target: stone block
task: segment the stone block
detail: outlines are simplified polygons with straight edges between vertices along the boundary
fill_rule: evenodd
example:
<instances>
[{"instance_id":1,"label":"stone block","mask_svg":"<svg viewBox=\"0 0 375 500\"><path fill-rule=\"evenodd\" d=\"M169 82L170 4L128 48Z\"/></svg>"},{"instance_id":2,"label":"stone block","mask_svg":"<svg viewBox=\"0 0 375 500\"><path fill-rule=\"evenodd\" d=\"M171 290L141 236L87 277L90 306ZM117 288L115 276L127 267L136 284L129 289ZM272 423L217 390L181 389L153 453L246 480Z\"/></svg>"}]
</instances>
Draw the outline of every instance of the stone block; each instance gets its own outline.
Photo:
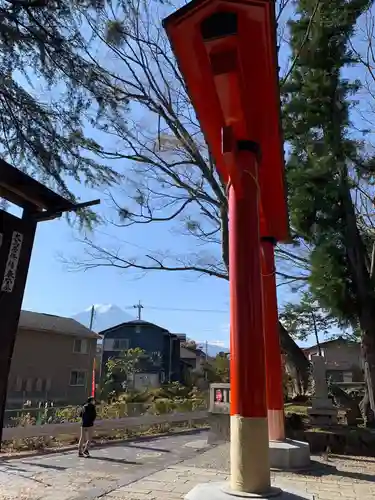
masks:
<instances>
[{"instance_id":1,"label":"stone block","mask_svg":"<svg viewBox=\"0 0 375 500\"><path fill-rule=\"evenodd\" d=\"M310 447L308 443L304 442L289 440L283 441L270 441L269 451L270 467L273 469L284 470L303 469L309 467L310 463Z\"/></svg>"},{"instance_id":2,"label":"stone block","mask_svg":"<svg viewBox=\"0 0 375 500\"><path fill-rule=\"evenodd\" d=\"M217 444L230 441L230 415L227 413L209 413L209 421L210 429L208 434L207 443L210 444Z\"/></svg>"},{"instance_id":3,"label":"stone block","mask_svg":"<svg viewBox=\"0 0 375 500\"><path fill-rule=\"evenodd\" d=\"M330 398L328 398L316 397L312 399L312 408L315 409L334 409L334 407L332 399Z\"/></svg>"},{"instance_id":4,"label":"stone block","mask_svg":"<svg viewBox=\"0 0 375 500\"><path fill-rule=\"evenodd\" d=\"M214 383L210 385L209 411L212 413L230 413L230 383Z\"/></svg>"},{"instance_id":5,"label":"stone block","mask_svg":"<svg viewBox=\"0 0 375 500\"><path fill-rule=\"evenodd\" d=\"M327 426L336 425L338 422L338 412L337 408L331 407L333 408L321 408L323 407L315 408L314 406L308 409L308 413L310 420L311 424L315 426Z\"/></svg>"}]
</instances>

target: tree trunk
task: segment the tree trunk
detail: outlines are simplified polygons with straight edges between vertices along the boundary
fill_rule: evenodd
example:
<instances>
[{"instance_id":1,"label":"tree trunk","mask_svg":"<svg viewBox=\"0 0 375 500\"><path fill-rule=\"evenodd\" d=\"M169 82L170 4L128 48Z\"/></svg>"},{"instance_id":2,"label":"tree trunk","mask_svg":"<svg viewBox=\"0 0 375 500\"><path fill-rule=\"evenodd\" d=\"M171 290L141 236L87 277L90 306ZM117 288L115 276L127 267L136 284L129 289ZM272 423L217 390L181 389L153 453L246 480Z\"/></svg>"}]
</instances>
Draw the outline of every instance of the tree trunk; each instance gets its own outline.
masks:
<instances>
[{"instance_id":1,"label":"tree trunk","mask_svg":"<svg viewBox=\"0 0 375 500\"><path fill-rule=\"evenodd\" d=\"M322 356L322 352L319 339L314 313L311 313L313 321L314 331L316 342L318 348L318 352L320 357Z\"/></svg>"},{"instance_id":2,"label":"tree trunk","mask_svg":"<svg viewBox=\"0 0 375 500\"><path fill-rule=\"evenodd\" d=\"M301 349L291 337L281 323L279 323L280 341L281 349L285 356L287 369L295 383L295 388L297 395L304 395L308 391L310 378L310 363Z\"/></svg>"},{"instance_id":3,"label":"tree trunk","mask_svg":"<svg viewBox=\"0 0 375 500\"><path fill-rule=\"evenodd\" d=\"M364 397L360 404L361 413L365 424L373 426L375 421L373 404L370 403L373 401L374 395L375 367L375 339L374 335L375 329L375 319L371 318L372 314L367 318L363 318L361 322L362 324L366 322L372 323L372 327L370 330L367 328L362 330L362 354L364 365L365 382L366 382Z\"/></svg>"},{"instance_id":4,"label":"tree trunk","mask_svg":"<svg viewBox=\"0 0 375 500\"><path fill-rule=\"evenodd\" d=\"M369 410L370 402L373 401L375 385L375 301L374 284L367 266L367 254L357 224L354 207L348 183L347 171L345 170L341 180L342 194L342 199L346 222L346 246L349 265L353 281L356 287L359 305L359 323L362 333L361 343L363 362L367 364L369 370L365 370L366 393L361 405L362 416L367 423L374 420L374 407L370 413ZM368 394L371 390L372 394Z\"/></svg>"}]
</instances>

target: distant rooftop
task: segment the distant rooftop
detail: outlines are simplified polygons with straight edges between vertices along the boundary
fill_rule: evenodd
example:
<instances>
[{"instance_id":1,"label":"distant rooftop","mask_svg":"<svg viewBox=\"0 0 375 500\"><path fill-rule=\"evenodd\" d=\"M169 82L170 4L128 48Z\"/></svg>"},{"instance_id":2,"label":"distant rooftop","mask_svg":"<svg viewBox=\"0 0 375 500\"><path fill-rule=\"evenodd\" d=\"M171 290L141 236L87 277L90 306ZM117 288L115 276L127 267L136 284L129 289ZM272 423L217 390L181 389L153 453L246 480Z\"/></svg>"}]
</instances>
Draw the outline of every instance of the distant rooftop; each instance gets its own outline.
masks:
<instances>
[{"instance_id":1,"label":"distant rooftop","mask_svg":"<svg viewBox=\"0 0 375 500\"><path fill-rule=\"evenodd\" d=\"M354 345L359 345L358 342L353 341L345 338L341 336L338 337L327 341L321 342L319 344L320 347L324 347L328 345L331 345L335 343L339 344ZM318 345L316 344L303 349L303 351L308 351L318 349Z\"/></svg>"},{"instance_id":2,"label":"distant rooftop","mask_svg":"<svg viewBox=\"0 0 375 500\"><path fill-rule=\"evenodd\" d=\"M152 327L160 329L164 334L176 337L176 335L170 332L165 328L150 322L142 320L136 320L128 321L115 325L104 330L100 332L99 332L101 336L105 336L107 332L109 332L117 329L121 327L131 327L135 325L151 326Z\"/></svg>"},{"instance_id":3,"label":"distant rooftop","mask_svg":"<svg viewBox=\"0 0 375 500\"><path fill-rule=\"evenodd\" d=\"M100 338L100 336L77 321L71 318L64 317L42 313L22 310L21 313L18 327L21 329L40 331L83 337L90 338Z\"/></svg>"}]
</instances>

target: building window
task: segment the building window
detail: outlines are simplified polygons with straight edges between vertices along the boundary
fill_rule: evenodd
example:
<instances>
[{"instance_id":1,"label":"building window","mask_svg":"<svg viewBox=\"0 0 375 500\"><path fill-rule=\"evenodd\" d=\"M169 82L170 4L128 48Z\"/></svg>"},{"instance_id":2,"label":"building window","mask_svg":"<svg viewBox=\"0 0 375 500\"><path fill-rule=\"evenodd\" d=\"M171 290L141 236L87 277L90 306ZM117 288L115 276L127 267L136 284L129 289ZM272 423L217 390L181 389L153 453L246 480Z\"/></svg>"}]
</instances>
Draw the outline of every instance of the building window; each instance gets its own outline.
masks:
<instances>
[{"instance_id":1,"label":"building window","mask_svg":"<svg viewBox=\"0 0 375 500\"><path fill-rule=\"evenodd\" d=\"M70 379L70 385L73 386L85 386L86 377L86 373L85 371L81 371L75 370L71 372Z\"/></svg>"},{"instance_id":2,"label":"building window","mask_svg":"<svg viewBox=\"0 0 375 500\"><path fill-rule=\"evenodd\" d=\"M73 348L74 353L85 354L89 353L88 352L88 343L87 339L74 339L74 350Z\"/></svg>"},{"instance_id":3,"label":"building window","mask_svg":"<svg viewBox=\"0 0 375 500\"><path fill-rule=\"evenodd\" d=\"M51 390L51 379L47 379L46 382L45 389L47 392Z\"/></svg>"},{"instance_id":4,"label":"building window","mask_svg":"<svg viewBox=\"0 0 375 500\"><path fill-rule=\"evenodd\" d=\"M33 380L32 378L28 378L26 382L26 392L32 392L33 388Z\"/></svg>"},{"instance_id":5,"label":"building window","mask_svg":"<svg viewBox=\"0 0 375 500\"><path fill-rule=\"evenodd\" d=\"M43 379L39 378L36 379L35 389L36 387L36 392L42 392L43 388Z\"/></svg>"},{"instance_id":6,"label":"building window","mask_svg":"<svg viewBox=\"0 0 375 500\"><path fill-rule=\"evenodd\" d=\"M113 351L124 351L129 349L129 339L114 339L113 344Z\"/></svg>"},{"instance_id":7,"label":"building window","mask_svg":"<svg viewBox=\"0 0 375 500\"><path fill-rule=\"evenodd\" d=\"M23 382L21 377L17 377L16 380L15 387L15 391L18 392L22 391L22 382Z\"/></svg>"}]
</instances>

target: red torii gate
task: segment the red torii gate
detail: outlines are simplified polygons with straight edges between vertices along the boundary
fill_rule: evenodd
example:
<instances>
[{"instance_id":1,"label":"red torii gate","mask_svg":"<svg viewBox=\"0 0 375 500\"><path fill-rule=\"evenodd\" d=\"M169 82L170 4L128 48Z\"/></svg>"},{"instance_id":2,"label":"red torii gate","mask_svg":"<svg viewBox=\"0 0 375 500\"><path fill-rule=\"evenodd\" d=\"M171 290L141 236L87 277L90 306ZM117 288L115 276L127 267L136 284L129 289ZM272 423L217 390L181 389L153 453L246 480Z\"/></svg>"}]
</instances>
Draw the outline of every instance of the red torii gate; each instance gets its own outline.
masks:
<instances>
[{"instance_id":1,"label":"red torii gate","mask_svg":"<svg viewBox=\"0 0 375 500\"><path fill-rule=\"evenodd\" d=\"M284 177L283 141L280 124L280 109L274 4L273 0L194 0L164 20L164 25L202 129L220 175L228 187L229 203L229 253L231 312L231 490L262 495L270 492L270 477L268 453L269 431L271 439L284 439L282 373L278 326L274 262L274 243L290 241ZM271 423L268 431L267 412Z\"/></svg>"}]
</instances>

